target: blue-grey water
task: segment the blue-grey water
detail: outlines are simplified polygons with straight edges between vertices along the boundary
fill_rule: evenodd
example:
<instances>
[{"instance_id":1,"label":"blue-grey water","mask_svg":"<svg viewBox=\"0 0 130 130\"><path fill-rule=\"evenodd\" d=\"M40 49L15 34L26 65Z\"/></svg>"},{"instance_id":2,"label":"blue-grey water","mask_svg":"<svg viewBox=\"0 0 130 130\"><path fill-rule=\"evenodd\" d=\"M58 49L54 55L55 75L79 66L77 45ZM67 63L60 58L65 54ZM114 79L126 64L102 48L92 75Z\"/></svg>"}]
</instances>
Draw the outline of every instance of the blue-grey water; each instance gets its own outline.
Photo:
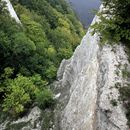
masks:
<instances>
[{"instance_id":1,"label":"blue-grey water","mask_svg":"<svg viewBox=\"0 0 130 130\"><path fill-rule=\"evenodd\" d=\"M101 3L100 0L69 0L69 1L76 13L80 20L84 26L84 27L88 27L92 21L92 20L94 16L95 15L93 10L98 10Z\"/></svg>"}]
</instances>

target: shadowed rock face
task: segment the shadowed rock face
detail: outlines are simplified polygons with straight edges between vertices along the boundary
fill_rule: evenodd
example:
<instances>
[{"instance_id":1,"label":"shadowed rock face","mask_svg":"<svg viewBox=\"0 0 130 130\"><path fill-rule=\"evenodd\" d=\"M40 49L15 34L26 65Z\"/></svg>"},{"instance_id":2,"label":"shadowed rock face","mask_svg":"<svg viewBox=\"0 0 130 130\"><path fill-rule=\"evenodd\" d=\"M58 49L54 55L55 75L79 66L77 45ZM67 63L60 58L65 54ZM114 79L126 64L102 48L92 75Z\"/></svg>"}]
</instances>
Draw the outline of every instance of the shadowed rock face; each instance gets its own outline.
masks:
<instances>
[{"instance_id":1,"label":"shadowed rock face","mask_svg":"<svg viewBox=\"0 0 130 130\"><path fill-rule=\"evenodd\" d=\"M8 0L3 0L1 1L6 2L7 9L9 12L12 18L13 17L16 21L16 22L21 24L21 23L12 5L10 1Z\"/></svg>"}]
</instances>

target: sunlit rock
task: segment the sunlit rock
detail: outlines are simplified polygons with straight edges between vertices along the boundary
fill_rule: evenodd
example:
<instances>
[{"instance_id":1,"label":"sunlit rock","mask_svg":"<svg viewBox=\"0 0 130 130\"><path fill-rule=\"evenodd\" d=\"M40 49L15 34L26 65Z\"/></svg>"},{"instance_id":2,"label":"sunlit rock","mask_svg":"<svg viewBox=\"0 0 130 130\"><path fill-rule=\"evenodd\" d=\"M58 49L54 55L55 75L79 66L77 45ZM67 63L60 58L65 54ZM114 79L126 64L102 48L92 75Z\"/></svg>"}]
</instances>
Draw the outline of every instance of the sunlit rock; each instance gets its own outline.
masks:
<instances>
[{"instance_id":1,"label":"sunlit rock","mask_svg":"<svg viewBox=\"0 0 130 130\"><path fill-rule=\"evenodd\" d=\"M6 2L7 9L9 12L12 18L13 17L16 21L16 22L21 24L21 23L12 5L10 1L8 0L3 0L1 1Z\"/></svg>"}]
</instances>

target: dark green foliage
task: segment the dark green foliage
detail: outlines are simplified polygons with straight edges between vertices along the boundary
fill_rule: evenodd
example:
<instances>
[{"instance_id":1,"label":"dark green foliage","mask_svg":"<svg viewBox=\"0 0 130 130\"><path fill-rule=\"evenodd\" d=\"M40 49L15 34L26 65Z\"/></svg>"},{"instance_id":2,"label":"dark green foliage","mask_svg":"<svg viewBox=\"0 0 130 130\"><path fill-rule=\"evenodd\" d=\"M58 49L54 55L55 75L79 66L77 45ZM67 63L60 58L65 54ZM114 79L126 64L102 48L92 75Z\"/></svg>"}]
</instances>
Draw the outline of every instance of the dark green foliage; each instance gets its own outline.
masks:
<instances>
[{"instance_id":1,"label":"dark green foliage","mask_svg":"<svg viewBox=\"0 0 130 130\"><path fill-rule=\"evenodd\" d=\"M15 68L15 75L19 72L26 76L30 76L36 73L40 74L45 80L52 81L56 76L56 71L59 64L63 58L69 58L72 54L72 53L75 48L79 43L81 37L84 33L83 29L81 25L77 20L71 10L68 6L65 1L61 0L62 1L55 1L56 3L50 0L38 0L40 1L32 0L27 1L23 0L16 0L11 2L13 2L15 6L15 9L22 23L22 26L17 24L7 13L6 16L0 15L0 50L1 48L0 57L0 63L1 61L0 69L0 73L7 67L11 67Z\"/></svg>"},{"instance_id":2,"label":"dark green foliage","mask_svg":"<svg viewBox=\"0 0 130 130\"><path fill-rule=\"evenodd\" d=\"M129 43L130 39L130 7L130 1L128 0L102 0L105 8L105 10L102 10L99 14L99 16L101 20L102 21L93 25L94 31L99 32L101 36L101 38L104 44L106 41L113 42L118 42L123 41L121 42Z\"/></svg>"},{"instance_id":3,"label":"dark green foliage","mask_svg":"<svg viewBox=\"0 0 130 130\"><path fill-rule=\"evenodd\" d=\"M113 98L110 102L114 107L117 106L117 101L114 99Z\"/></svg>"},{"instance_id":4,"label":"dark green foliage","mask_svg":"<svg viewBox=\"0 0 130 130\"><path fill-rule=\"evenodd\" d=\"M128 85L119 89L119 92L120 90L122 100L125 101L128 99L129 99L130 95L130 85L128 83Z\"/></svg>"},{"instance_id":5,"label":"dark green foliage","mask_svg":"<svg viewBox=\"0 0 130 130\"><path fill-rule=\"evenodd\" d=\"M122 74L123 78L127 78L126 79L130 77L130 73L127 69L123 69L125 70L122 70Z\"/></svg>"},{"instance_id":6,"label":"dark green foliage","mask_svg":"<svg viewBox=\"0 0 130 130\"><path fill-rule=\"evenodd\" d=\"M76 18L74 14L70 8L64 0L12 0L16 12L21 21L22 25L18 24L14 19L10 17L9 12L4 8L5 4L0 0L0 98L0 102L4 111L10 114L15 117L27 110L35 102L37 102L38 106L44 109L44 108L49 107L54 104L53 95L50 89L48 89L48 85L56 79L56 73L60 63L63 58L70 58L75 48L79 43L81 38L84 33L82 26Z\"/></svg>"},{"instance_id":7,"label":"dark green foliage","mask_svg":"<svg viewBox=\"0 0 130 130\"><path fill-rule=\"evenodd\" d=\"M127 111L126 110L126 115L128 120L128 124L130 127L130 84L128 84L128 85L123 87L119 89L120 93L120 99L122 100Z\"/></svg>"},{"instance_id":8,"label":"dark green foliage","mask_svg":"<svg viewBox=\"0 0 130 130\"><path fill-rule=\"evenodd\" d=\"M23 62L27 64L24 64L19 68L23 74L27 74L23 72L24 68L28 73L29 74L37 73L41 74L42 77L50 81L52 81L56 76L56 71L59 64L63 58L68 58L72 55L73 51L80 41L80 39L84 33L83 29L80 23L78 22L69 6L68 6L64 0L58 0L54 2L55 1L49 0L29 0L27 1L23 0L20 0L16 1L11 1L15 4L15 9L23 25L23 31L25 34L30 40L30 42L34 43L33 49L31 53L31 55L29 55L27 59L25 58Z\"/></svg>"},{"instance_id":9,"label":"dark green foliage","mask_svg":"<svg viewBox=\"0 0 130 130\"><path fill-rule=\"evenodd\" d=\"M36 94L36 101L39 107L43 109L51 106L54 105L54 99L52 98L53 96L52 92L48 89L45 89L41 91L37 91Z\"/></svg>"}]
</instances>

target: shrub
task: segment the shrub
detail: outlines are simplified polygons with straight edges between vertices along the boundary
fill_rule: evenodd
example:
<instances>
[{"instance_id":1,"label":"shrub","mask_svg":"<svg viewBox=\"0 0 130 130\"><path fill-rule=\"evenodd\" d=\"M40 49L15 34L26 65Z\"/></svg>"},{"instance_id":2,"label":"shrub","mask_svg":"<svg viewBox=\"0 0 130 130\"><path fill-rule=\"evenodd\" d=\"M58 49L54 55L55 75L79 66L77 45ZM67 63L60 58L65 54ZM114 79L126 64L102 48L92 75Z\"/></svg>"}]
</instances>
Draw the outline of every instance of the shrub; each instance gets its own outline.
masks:
<instances>
[{"instance_id":1,"label":"shrub","mask_svg":"<svg viewBox=\"0 0 130 130\"><path fill-rule=\"evenodd\" d=\"M44 108L51 106L53 103L54 105L53 95L51 91L52 90L47 89L47 82L43 80L42 79L40 75L36 74L35 75L30 77L26 77L22 75L18 74L16 78L12 79L10 78L13 73L13 70L10 68L6 68L4 74L2 74L2 78L5 79L3 85L4 87L0 89L1 91L2 89L4 93L4 97L3 101L2 106L4 112L8 112L10 114L14 117L18 116L20 114L25 111L29 103L30 105L36 101L37 102L39 107Z\"/></svg>"},{"instance_id":2,"label":"shrub","mask_svg":"<svg viewBox=\"0 0 130 130\"><path fill-rule=\"evenodd\" d=\"M117 106L117 101L114 99L113 98L110 102L114 107Z\"/></svg>"},{"instance_id":3,"label":"shrub","mask_svg":"<svg viewBox=\"0 0 130 130\"><path fill-rule=\"evenodd\" d=\"M21 76L23 75L19 75L14 79L9 79L7 80L6 78L5 84L6 94L5 92L4 100L2 105L3 109L3 111L8 112L12 115L14 116L19 114L24 111L24 106L28 103L32 101L30 100L33 100L35 96L34 92L36 89L36 87L31 80L27 77Z\"/></svg>"},{"instance_id":4,"label":"shrub","mask_svg":"<svg viewBox=\"0 0 130 130\"><path fill-rule=\"evenodd\" d=\"M130 0L102 0L103 5L105 9L102 9L98 15L100 19L101 20L97 22L93 25L92 26L93 30L93 34L96 32L100 35L102 44L103 43L105 43L109 41L109 43L116 43L121 42L126 45L127 45L130 50L129 41L130 43ZM130 127L130 85L128 84L129 85L119 88L120 95L120 99L123 101L126 108L126 115L128 120L128 124ZM130 73L125 69L126 70L122 70L122 74L123 78L127 79L130 75ZM114 105L116 105L115 101L113 101L110 102Z\"/></svg>"},{"instance_id":5,"label":"shrub","mask_svg":"<svg viewBox=\"0 0 130 130\"><path fill-rule=\"evenodd\" d=\"M68 5L65 0L55 0L57 1L49 0L10 0L13 5L18 16L21 21L22 25L16 22L15 19L10 17L9 12L5 9L5 4L0 0L0 62L0 96L2 105L5 112L9 112L11 115L16 116L23 112L29 107L36 101L38 102L39 106L44 108L49 105L53 104L53 96L51 91L47 89L47 85L52 82L56 77L56 72L58 67L60 63L63 58L68 58L71 56L73 51L80 41L80 38L84 35L84 30L82 26L75 16L74 14ZM10 67L12 68L5 68Z\"/></svg>"},{"instance_id":6,"label":"shrub","mask_svg":"<svg viewBox=\"0 0 130 130\"><path fill-rule=\"evenodd\" d=\"M28 93L27 94L23 88L21 88L14 84L12 84L11 89L11 93L6 94L6 96L4 100L4 101L3 105L2 103L3 111L8 112L12 115L15 116L16 116L22 112L24 111L24 105L28 103L29 101L30 103L30 95Z\"/></svg>"},{"instance_id":7,"label":"shrub","mask_svg":"<svg viewBox=\"0 0 130 130\"><path fill-rule=\"evenodd\" d=\"M49 78L51 80L55 78L56 76L57 69L54 65L50 65L46 70L46 73L45 71L47 78Z\"/></svg>"},{"instance_id":8,"label":"shrub","mask_svg":"<svg viewBox=\"0 0 130 130\"><path fill-rule=\"evenodd\" d=\"M130 72L128 70L124 69L123 71L122 69L122 74L123 78L129 78L130 76Z\"/></svg>"},{"instance_id":9,"label":"shrub","mask_svg":"<svg viewBox=\"0 0 130 130\"><path fill-rule=\"evenodd\" d=\"M54 104L54 101L52 92L48 89L43 89L43 91L37 91L36 94L36 101L39 107L43 109L44 108L51 106Z\"/></svg>"},{"instance_id":10,"label":"shrub","mask_svg":"<svg viewBox=\"0 0 130 130\"><path fill-rule=\"evenodd\" d=\"M107 41L118 42L120 41L125 42L129 42L130 40L130 12L129 7L130 9L130 4L129 0L110 0L112 1L106 0L102 0L105 8L105 10L103 10L98 14L100 19L100 21L95 23L92 27L93 29L94 27L94 32L98 32L101 36L101 38L104 44Z\"/></svg>"}]
</instances>

